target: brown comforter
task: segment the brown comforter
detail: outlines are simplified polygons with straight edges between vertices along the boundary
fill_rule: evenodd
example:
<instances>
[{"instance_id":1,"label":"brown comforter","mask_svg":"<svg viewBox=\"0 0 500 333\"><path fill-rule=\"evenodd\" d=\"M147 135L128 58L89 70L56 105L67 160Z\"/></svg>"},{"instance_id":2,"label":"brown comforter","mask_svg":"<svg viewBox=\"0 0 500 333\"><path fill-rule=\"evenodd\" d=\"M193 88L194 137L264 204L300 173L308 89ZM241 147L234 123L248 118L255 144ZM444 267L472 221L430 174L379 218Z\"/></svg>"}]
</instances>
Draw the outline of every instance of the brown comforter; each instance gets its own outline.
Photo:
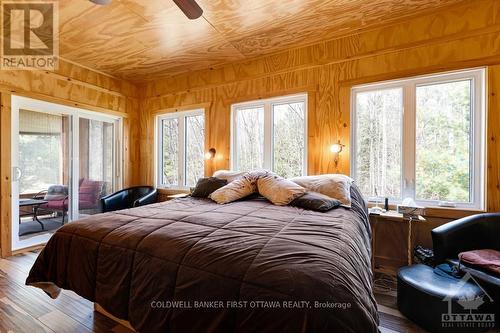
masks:
<instances>
[{"instance_id":1,"label":"brown comforter","mask_svg":"<svg viewBox=\"0 0 500 333\"><path fill-rule=\"evenodd\" d=\"M376 332L378 324L376 305L372 292L372 277L370 269L370 232L365 203L354 187L352 209L339 208L325 213L314 212L288 206L275 206L263 199L246 200L220 206L208 199L185 198L132 209L92 216L66 225L55 233L39 256L31 270L26 283L41 287L55 297L59 288L70 289L87 299L98 303L114 316L127 320L141 332Z\"/></svg>"}]
</instances>

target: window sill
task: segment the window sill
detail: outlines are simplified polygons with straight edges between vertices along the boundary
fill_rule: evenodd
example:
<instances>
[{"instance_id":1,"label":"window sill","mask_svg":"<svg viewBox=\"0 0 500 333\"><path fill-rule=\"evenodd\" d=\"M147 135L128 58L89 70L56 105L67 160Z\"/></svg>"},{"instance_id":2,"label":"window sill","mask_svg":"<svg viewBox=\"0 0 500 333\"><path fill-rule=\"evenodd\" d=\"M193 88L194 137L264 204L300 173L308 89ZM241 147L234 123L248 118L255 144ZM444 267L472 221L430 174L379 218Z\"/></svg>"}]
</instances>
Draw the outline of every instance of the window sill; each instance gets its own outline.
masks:
<instances>
[{"instance_id":1,"label":"window sill","mask_svg":"<svg viewBox=\"0 0 500 333\"><path fill-rule=\"evenodd\" d=\"M424 211L424 217L446 218L450 218L457 219L476 214L484 213L487 211L471 208L463 208L457 207L459 208L441 207L426 207Z\"/></svg>"},{"instance_id":2,"label":"window sill","mask_svg":"<svg viewBox=\"0 0 500 333\"><path fill-rule=\"evenodd\" d=\"M158 195L158 201L160 202L167 201L173 199L170 197L174 195L185 194L189 194L190 192L189 188L184 188L176 187L178 188L159 187L158 189L157 187Z\"/></svg>"},{"instance_id":3,"label":"window sill","mask_svg":"<svg viewBox=\"0 0 500 333\"><path fill-rule=\"evenodd\" d=\"M157 190L160 194L173 194L186 193L190 193L190 188L188 187L158 187Z\"/></svg>"},{"instance_id":4,"label":"window sill","mask_svg":"<svg viewBox=\"0 0 500 333\"><path fill-rule=\"evenodd\" d=\"M424 212L423 217L436 218L453 219L457 219L472 215L484 213L487 211L483 210L471 208L455 207L457 208L450 207L428 206L424 208ZM389 207L390 210L397 210L397 205L393 204L390 204ZM368 206L370 208L375 206L375 203L370 203L369 201ZM379 204L380 208L384 206Z\"/></svg>"}]
</instances>

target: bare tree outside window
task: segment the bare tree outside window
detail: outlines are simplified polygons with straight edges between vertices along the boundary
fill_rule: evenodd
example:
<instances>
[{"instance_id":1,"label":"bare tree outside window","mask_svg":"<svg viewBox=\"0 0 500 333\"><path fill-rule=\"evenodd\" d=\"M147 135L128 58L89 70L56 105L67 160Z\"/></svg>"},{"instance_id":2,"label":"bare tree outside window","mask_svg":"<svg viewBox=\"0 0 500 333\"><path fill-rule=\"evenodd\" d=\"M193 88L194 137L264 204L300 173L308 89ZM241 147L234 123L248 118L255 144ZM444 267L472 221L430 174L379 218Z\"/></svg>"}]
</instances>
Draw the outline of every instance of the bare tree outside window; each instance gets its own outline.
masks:
<instances>
[{"instance_id":1,"label":"bare tree outside window","mask_svg":"<svg viewBox=\"0 0 500 333\"><path fill-rule=\"evenodd\" d=\"M352 176L367 197L385 196L396 201L406 198L412 198L421 206L441 206L463 208L484 209L485 113L485 69L471 69L458 72L442 73L429 76L423 76L363 86L353 87L353 155Z\"/></svg>"},{"instance_id":2,"label":"bare tree outside window","mask_svg":"<svg viewBox=\"0 0 500 333\"><path fill-rule=\"evenodd\" d=\"M397 88L357 93L356 98L356 138L355 151L357 183L365 196L384 196L395 199L401 198L401 171L402 129L403 97L402 88Z\"/></svg>"},{"instance_id":3,"label":"bare tree outside window","mask_svg":"<svg viewBox=\"0 0 500 333\"><path fill-rule=\"evenodd\" d=\"M303 102L296 103L278 104L273 105L273 170L282 177L289 178L303 175L305 144L305 106Z\"/></svg>"},{"instance_id":4,"label":"bare tree outside window","mask_svg":"<svg viewBox=\"0 0 500 333\"><path fill-rule=\"evenodd\" d=\"M233 106L233 139L232 143L233 161L233 167L240 171L247 171L257 169L268 169L283 177L288 178L306 174L306 163L305 159L307 143L306 132L307 100L307 94L294 95L277 97L244 103Z\"/></svg>"},{"instance_id":5,"label":"bare tree outside window","mask_svg":"<svg viewBox=\"0 0 500 333\"><path fill-rule=\"evenodd\" d=\"M159 135L161 139L161 146L159 147L159 166L158 171L159 173L158 186L175 187L187 187L196 185L198 179L204 176L205 123L204 110L191 110L158 117Z\"/></svg>"},{"instance_id":6,"label":"bare tree outside window","mask_svg":"<svg viewBox=\"0 0 500 333\"><path fill-rule=\"evenodd\" d=\"M235 139L236 147L235 151L236 155L236 164L239 170L244 171L248 171L265 167L264 166L264 107L258 107L254 108L237 109L235 113L236 119L236 141Z\"/></svg>"},{"instance_id":7,"label":"bare tree outside window","mask_svg":"<svg viewBox=\"0 0 500 333\"><path fill-rule=\"evenodd\" d=\"M177 118L173 118L169 119L165 119L161 121L162 131L162 185L173 186L178 185L178 171L179 133L179 122Z\"/></svg>"},{"instance_id":8,"label":"bare tree outside window","mask_svg":"<svg viewBox=\"0 0 500 333\"><path fill-rule=\"evenodd\" d=\"M462 202L469 202L471 198L471 88L471 79L457 82L442 83L417 87L416 92L416 193L417 199Z\"/></svg>"},{"instance_id":9,"label":"bare tree outside window","mask_svg":"<svg viewBox=\"0 0 500 333\"><path fill-rule=\"evenodd\" d=\"M186 173L185 186L194 186L200 177L201 179L204 174L204 115L197 115L195 116L189 116L185 118L186 123L186 127L185 162Z\"/></svg>"}]
</instances>

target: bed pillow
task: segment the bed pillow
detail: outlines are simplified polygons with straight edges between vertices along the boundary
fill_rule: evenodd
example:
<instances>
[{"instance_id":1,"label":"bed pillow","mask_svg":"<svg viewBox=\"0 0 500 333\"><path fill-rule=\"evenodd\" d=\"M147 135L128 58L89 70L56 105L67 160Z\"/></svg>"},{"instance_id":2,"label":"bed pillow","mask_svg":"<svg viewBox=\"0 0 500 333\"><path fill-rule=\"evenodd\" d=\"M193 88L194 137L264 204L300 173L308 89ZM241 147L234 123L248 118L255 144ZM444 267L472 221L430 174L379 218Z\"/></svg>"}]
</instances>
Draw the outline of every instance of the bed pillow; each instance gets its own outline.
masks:
<instances>
[{"instance_id":1,"label":"bed pillow","mask_svg":"<svg viewBox=\"0 0 500 333\"><path fill-rule=\"evenodd\" d=\"M200 178L197 183L191 194L192 197L206 198L212 193L216 190L228 184L227 180L214 177L209 177L207 178Z\"/></svg>"},{"instance_id":2,"label":"bed pillow","mask_svg":"<svg viewBox=\"0 0 500 333\"><path fill-rule=\"evenodd\" d=\"M245 174L234 180L230 182L226 185L222 187L211 193L209 197L216 202L222 204L229 203L241 199L250 195L257 192L256 179L252 177L250 173L245 173Z\"/></svg>"},{"instance_id":3,"label":"bed pillow","mask_svg":"<svg viewBox=\"0 0 500 333\"><path fill-rule=\"evenodd\" d=\"M242 176L248 173L246 172L235 171L223 170L218 170L214 172L213 177L220 178L218 179L223 179L227 181L227 183L229 183Z\"/></svg>"},{"instance_id":4,"label":"bed pillow","mask_svg":"<svg viewBox=\"0 0 500 333\"><path fill-rule=\"evenodd\" d=\"M351 206L351 200L350 189L353 181L350 177L340 174L326 174L322 175L297 177L289 179L311 192L317 192L338 200L341 202L342 206L350 208Z\"/></svg>"},{"instance_id":5,"label":"bed pillow","mask_svg":"<svg viewBox=\"0 0 500 333\"><path fill-rule=\"evenodd\" d=\"M271 172L267 172L263 173L260 173L257 179L257 189L260 194L270 201L275 205L286 205L288 204L298 197L302 196L306 191L303 187L291 181L285 179Z\"/></svg>"},{"instance_id":6,"label":"bed pillow","mask_svg":"<svg viewBox=\"0 0 500 333\"><path fill-rule=\"evenodd\" d=\"M307 192L307 193L293 200L290 205L298 207L309 210L321 212L325 212L338 207L341 205L341 202L338 200L316 192Z\"/></svg>"}]
</instances>

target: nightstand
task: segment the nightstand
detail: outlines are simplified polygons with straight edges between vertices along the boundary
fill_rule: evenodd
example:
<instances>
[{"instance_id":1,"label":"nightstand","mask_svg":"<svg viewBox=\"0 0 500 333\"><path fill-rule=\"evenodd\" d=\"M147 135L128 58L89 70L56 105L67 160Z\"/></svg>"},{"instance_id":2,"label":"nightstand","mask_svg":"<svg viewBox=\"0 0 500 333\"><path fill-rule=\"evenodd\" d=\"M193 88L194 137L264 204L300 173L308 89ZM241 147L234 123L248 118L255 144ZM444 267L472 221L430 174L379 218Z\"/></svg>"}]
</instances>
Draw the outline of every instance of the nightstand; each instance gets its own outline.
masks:
<instances>
[{"instance_id":1,"label":"nightstand","mask_svg":"<svg viewBox=\"0 0 500 333\"><path fill-rule=\"evenodd\" d=\"M412 264L413 253L412 242L412 224L417 221L423 222L427 220L421 216L412 219L405 217L401 214L390 210L390 211L379 213L381 214L372 213L370 212L369 216L372 228L372 270L375 271L375 253L377 241L377 228L380 223L389 222L387 221L398 223L407 223L407 261L408 265Z\"/></svg>"}]
</instances>

